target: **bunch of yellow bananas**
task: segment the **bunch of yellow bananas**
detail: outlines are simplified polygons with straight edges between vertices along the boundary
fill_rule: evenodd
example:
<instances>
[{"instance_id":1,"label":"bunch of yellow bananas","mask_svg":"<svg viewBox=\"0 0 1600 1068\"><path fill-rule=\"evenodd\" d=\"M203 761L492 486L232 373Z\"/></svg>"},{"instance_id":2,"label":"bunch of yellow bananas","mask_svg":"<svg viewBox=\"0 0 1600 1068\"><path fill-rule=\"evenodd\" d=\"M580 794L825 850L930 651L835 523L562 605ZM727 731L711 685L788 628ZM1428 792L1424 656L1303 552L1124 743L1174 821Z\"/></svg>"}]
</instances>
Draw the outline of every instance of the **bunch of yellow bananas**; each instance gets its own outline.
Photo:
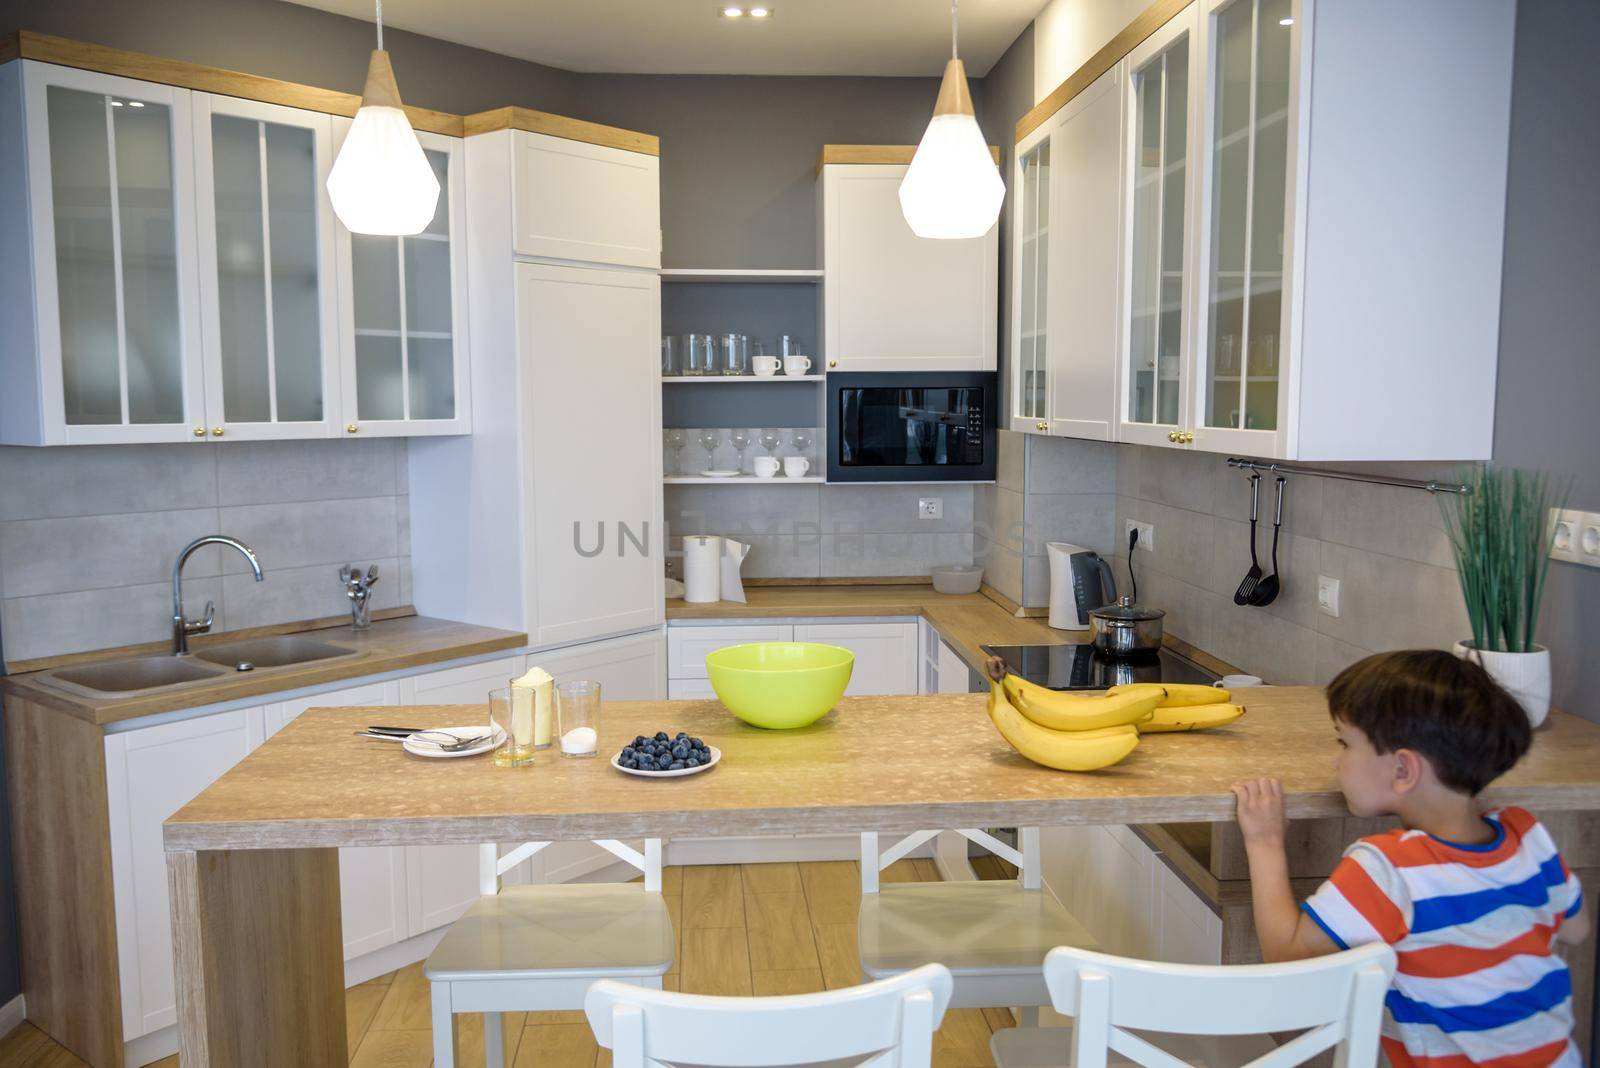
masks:
<instances>
[{"instance_id":1,"label":"bunch of yellow bananas","mask_svg":"<svg viewBox=\"0 0 1600 1068\"><path fill-rule=\"evenodd\" d=\"M1241 707L1228 703L1229 692L1206 686L1179 684L1131 684L1112 688L1102 695L1087 695L1051 690L1009 673L1002 681L992 681L988 712L997 729L1019 753L1038 764L1062 770L1085 771L1111 766L1124 758L1138 745L1140 734L1198 729L1226 724L1244 713Z\"/></svg>"}]
</instances>

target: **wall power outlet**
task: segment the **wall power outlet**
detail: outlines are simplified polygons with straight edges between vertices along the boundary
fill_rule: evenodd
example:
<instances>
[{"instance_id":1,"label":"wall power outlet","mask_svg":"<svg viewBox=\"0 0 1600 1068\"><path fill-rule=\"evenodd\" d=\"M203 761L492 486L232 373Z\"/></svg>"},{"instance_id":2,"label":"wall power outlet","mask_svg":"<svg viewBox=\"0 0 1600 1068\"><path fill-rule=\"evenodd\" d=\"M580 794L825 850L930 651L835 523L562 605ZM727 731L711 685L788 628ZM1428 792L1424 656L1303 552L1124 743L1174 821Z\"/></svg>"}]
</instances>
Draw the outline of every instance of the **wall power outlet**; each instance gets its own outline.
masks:
<instances>
[{"instance_id":1,"label":"wall power outlet","mask_svg":"<svg viewBox=\"0 0 1600 1068\"><path fill-rule=\"evenodd\" d=\"M1136 548L1139 551L1153 552L1154 542L1154 529L1153 524L1130 519L1125 522L1121 549L1126 547L1130 533L1134 530L1138 529L1138 540Z\"/></svg>"}]
</instances>

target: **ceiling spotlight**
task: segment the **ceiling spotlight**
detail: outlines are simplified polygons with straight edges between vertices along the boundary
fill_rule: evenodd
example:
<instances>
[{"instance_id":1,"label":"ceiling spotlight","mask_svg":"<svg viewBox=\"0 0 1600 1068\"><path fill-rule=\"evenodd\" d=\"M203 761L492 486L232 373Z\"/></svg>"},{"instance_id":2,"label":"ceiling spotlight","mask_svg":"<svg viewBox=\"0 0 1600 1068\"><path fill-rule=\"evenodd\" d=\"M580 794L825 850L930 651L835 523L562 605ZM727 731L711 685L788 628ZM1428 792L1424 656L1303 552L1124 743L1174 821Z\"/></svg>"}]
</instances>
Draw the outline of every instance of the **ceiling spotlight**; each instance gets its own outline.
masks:
<instances>
[{"instance_id":1,"label":"ceiling spotlight","mask_svg":"<svg viewBox=\"0 0 1600 1068\"><path fill-rule=\"evenodd\" d=\"M768 8L763 6L756 6L749 9L748 15L752 18L765 18L770 17L772 11Z\"/></svg>"},{"instance_id":2,"label":"ceiling spotlight","mask_svg":"<svg viewBox=\"0 0 1600 1068\"><path fill-rule=\"evenodd\" d=\"M720 9L720 14L726 18L737 18L743 16L744 12L742 8L735 6L725 6Z\"/></svg>"},{"instance_id":3,"label":"ceiling spotlight","mask_svg":"<svg viewBox=\"0 0 1600 1068\"><path fill-rule=\"evenodd\" d=\"M141 108L145 106L144 102L138 101L129 101L129 106L135 108Z\"/></svg>"},{"instance_id":4,"label":"ceiling spotlight","mask_svg":"<svg viewBox=\"0 0 1600 1068\"><path fill-rule=\"evenodd\" d=\"M1292 26L1294 22L1294 17L1284 17L1279 20L1279 26Z\"/></svg>"}]
</instances>

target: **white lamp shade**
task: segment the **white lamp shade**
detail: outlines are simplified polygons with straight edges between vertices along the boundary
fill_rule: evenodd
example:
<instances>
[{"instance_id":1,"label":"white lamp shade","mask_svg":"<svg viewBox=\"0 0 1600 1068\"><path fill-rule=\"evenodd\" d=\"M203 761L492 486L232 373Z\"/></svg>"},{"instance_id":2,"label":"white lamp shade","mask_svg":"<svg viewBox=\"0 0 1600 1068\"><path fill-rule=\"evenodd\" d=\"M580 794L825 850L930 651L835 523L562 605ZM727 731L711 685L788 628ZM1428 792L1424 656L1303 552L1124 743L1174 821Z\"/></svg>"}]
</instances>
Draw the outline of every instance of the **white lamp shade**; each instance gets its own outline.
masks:
<instances>
[{"instance_id":1,"label":"white lamp shade","mask_svg":"<svg viewBox=\"0 0 1600 1068\"><path fill-rule=\"evenodd\" d=\"M1004 199L1004 183L975 118L967 113L934 114L898 190L904 218L917 237L937 239L970 239L982 237L995 225Z\"/></svg>"},{"instance_id":2,"label":"white lamp shade","mask_svg":"<svg viewBox=\"0 0 1600 1068\"><path fill-rule=\"evenodd\" d=\"M441 187L402 108L365 105L359 109L329 174L327 189L335 212L342 224L353 233L377 235L412 235L424 231L434 216Z\"/></svg>"}]
</instances>

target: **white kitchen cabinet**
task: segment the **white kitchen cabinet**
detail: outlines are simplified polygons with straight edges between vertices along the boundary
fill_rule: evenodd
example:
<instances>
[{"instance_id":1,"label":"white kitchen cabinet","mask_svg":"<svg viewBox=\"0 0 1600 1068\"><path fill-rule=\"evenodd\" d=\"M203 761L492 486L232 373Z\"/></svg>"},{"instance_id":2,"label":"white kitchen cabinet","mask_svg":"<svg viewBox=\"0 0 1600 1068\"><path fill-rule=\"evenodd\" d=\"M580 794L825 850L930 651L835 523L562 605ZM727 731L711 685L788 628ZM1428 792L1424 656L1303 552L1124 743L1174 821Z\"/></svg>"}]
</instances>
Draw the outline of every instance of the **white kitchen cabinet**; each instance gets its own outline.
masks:
<instances>
[{"instance_id":1,"label":"white kitchen cabinet","mask_svg":"<svg viewBox=\"0 0 1600 1068\"><path fill-rule=\"evenodd\" d=\"M674 678L667 681L667 695L669 700L707 700L716 699L716 692L708 678L693 679L689 678L682 679Z\"/></svg>"},{"instance_id":2,"label":"white kitchen cabinet","mask_svg":"<svg viewBox=\"0 0 1600 1068\"><path fill-rule=\"evenodd\" d=\"M828 371L995 370L997 332L998 224L983 237L969 240L934 240L918 238L904 221L897 192L907 166L886 164L825 164L817 180L819 211L819 259L824 273L822 290L823 356Z\"/></svg>"},{"instance_id":3,"label":"white kitchen cabinet","mask_svg":"<svg viewBox=\"0 0 1600 1068\"><path fill-rule=\"evenodd\" d=\"M336 222L341 350L341 432L346 436L420 436L470 433L471 419L465 240L466 230L465 153L460 139L418 131L417 137L441 187L434 217L422 233L409 236L354 235ZM333 118L335 154L349 130L350 119Z\"/></svg>"},{"instance_id":4,"label":"white kitchen cabinet","mask_svg":"<svg viewBox=\"0 0 1600 1068\"><path fill-rule=\"evenodd\" d=\"M107 793L110 809L110 846L124 1038L130 1040L176 1023L176 1001L163 822L243 758L264 739L264 710L258 706L193 719L111 734L105 738Z\"/></svg>"},{"instance_id":5,"label":"white kitchen cabinet","mask_svg":"<svg viewBox=\"0 0 1600 1068\"><path fill-rule=\"evenodd\" d=\"M0 171L0 217L7 240L0 244L0 443L27 445L130 443L185 440L204 418L200 296L194 247L196 226L190 91L26 60L0 65L0 139L10 147Z\"/></svg>"},{"instance_id":6,"label":"white kitchen cabinet","mask_svg":"<svg viewBox=\"0 0 1600 1068\"><path fill-rule=\"evenodd\" d=\"M531 132L513 131L516 254L541 258L659 269L661 246L658 156Z\"/></svg>"},{"instance_id":7,"label":"white kitchen cabinet","mask_svg":"<svg viewBox=\"0 0 1600 1068\"><path fill-rule=\"evenodd\" d=\"M1055 116L1016 145L1014 170L1011 256L1013 261L1011 302L1010 363L1011 405L1008 427L1022 433L1049 433L1048 357L1049 321L1048 287L1050 274L1049 225L1054 198L1051 162L1053 145L1052 134L1059 124Z\"/></svg>"},{"instance_id":8,"label":"white kitchen cabinet","mask_svg":"<svg viewBox=\"0 0 1600 1068\"><path fill-rule=\"evenodd\" d=\"M552 675L558 683L577 680L589 680L600 683L603 702L620 701L662 700L666 693L667 667L667 639L661 628L644 633L541 652L527 654L527 664L541 667Z\"/></svg>"},{"instance_id":9,"label":"white kitchen cabinet","mask_svg":"<svg viewBox=\"0 0 1600 1068\"><path fill-rule=\"evenodd\" d=\"M918 692L918 656L917 623L830 623L795 625L794 640L834 645L850 650L855 656L851 679L845 692L847 696L893 694L914 694Z\"/></svg>"},{"instance_id":10,"label":"white kitchen cabinet","mask_svg":"<svg viewBox=\"0 0 1600 1068\"><path fill-rule=\"evenodd\" d=\"M1159 908L1155 959L1179 963L1221 965L1222 919L1195 890L1191 889L1157 854L1154 898Z\"/></svg>"},{"instance_id":11,"label":"white kitchen cabinet","mask_svg":"<svg viewBox=\"0 0 1600 1068\"><path fill-rule=\"evenodd\" d=\"M795 628L788 624L719 624L700 626L672 626L668 628L668 677L674 680L704 680L707 676L705 656L719 649L752 642L779 642L795 640Z\"/></svg>"},{"instance_id":12,"label":"white kitchen cabinet","mask_svg":"<svg viewBox=\"0 0 1600 1068\"><path fill-rule=\"evenodd\" d=\"M193 127L207 420L211 436L250 440L331 436L339 413L338 330L334 213L324 190L333 155L331 118L326 114L208 94L195 94Z\"/></svg>"}]
</instances>

